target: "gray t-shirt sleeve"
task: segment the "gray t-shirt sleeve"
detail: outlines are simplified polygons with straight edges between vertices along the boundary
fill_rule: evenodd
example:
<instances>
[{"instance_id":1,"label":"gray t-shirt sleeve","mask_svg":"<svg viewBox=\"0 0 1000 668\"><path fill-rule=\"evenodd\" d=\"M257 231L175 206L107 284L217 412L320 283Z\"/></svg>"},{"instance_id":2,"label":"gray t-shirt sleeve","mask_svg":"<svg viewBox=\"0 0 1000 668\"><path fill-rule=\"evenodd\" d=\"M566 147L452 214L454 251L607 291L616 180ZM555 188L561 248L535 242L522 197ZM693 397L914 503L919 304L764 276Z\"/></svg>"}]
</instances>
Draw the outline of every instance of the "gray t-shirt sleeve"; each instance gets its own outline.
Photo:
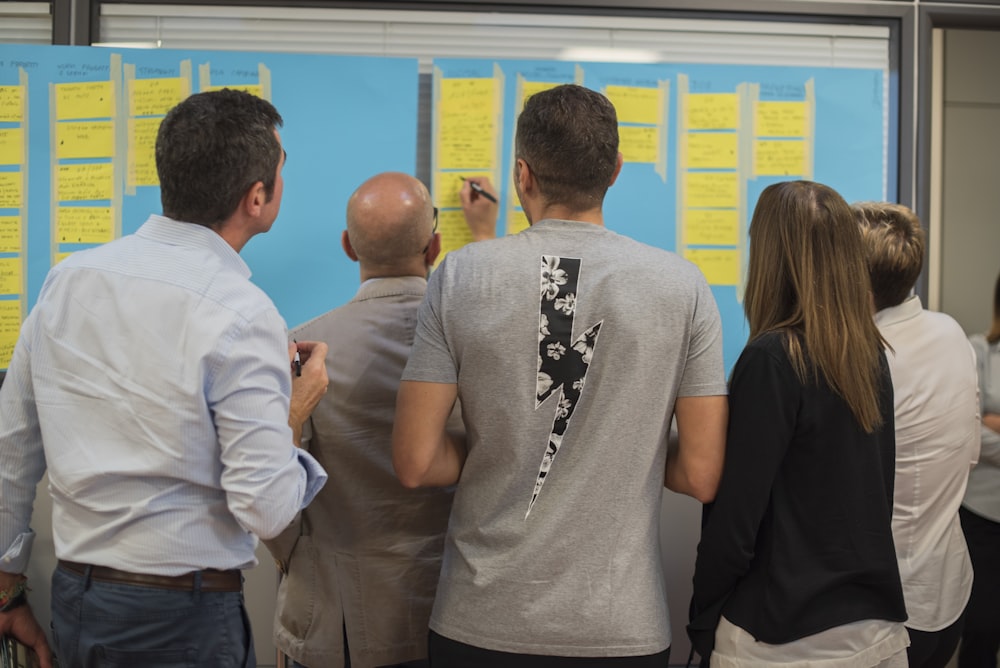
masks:
<instances>
[{"instance_id":1,"label":"gray t-shirt sleeve","mask_svg":"<svg viewBox=\"0 0 1000 668\"><path fill-rule=\"evenodd\" d=\"M447 262L443 262L431 275L425 297L418 311L418 318L413 345L407 365L401 380L457 384L457 367L446 338L442 315L442 295L445 276L447 272Z\"/></svg>"},{"instance_id":2,"label":"gray t-shirt sleeve","mask_svg":"<svg viewBox=\"0 0 1000 668\"><path fill-rule=\"evenodd\" d=\"M687 358L678 390L678 396L710 396L727 394L724 371L721 319L714 297L705 279L699 272L696 287L696 299Z\"/></svg>"}]
</instances>

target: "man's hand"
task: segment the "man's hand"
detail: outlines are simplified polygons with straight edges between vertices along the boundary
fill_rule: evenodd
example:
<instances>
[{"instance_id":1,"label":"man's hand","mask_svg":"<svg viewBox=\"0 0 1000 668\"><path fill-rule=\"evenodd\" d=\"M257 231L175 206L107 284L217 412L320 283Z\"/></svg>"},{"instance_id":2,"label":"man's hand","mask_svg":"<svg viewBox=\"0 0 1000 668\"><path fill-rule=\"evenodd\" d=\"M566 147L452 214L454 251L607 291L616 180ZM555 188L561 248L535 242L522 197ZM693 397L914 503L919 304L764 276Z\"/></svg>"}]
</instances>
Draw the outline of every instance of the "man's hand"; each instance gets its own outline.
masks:
<instances>
[{"instance_id":1,"label":"man's hand","mask_svg":"<svg viewBox=\"0 0 1000 668\"><path fill-rule=\"evenodd\" d=\"M470 177L465 180L459 194L465 219L472 235L473 241L478 241L495 238L499 206L496 201L492 201L483 194L473 189L472 184L476 184L486 193L492 196L494 200L498 199L496 191L487 177Z\"/></svg>"},{"instance_id":2,"label":"man's hand","mask_svg":"<svg viewBox=\"0 0 1000 668\"><path fill-rule=\"evenodd\" d=\"M1000 414L990 413L985 413L982 418L983 424L994 432L1000 433Z\"/></svg>"},{"instance_id":3,"label":"man's hand","mask_svg":"<svg viewBox=\"0 0 1000 668\"><path fill-rule=\"evenodd\" d=\"M5 613L0 613L0 635L10 635L26 646L31 647L38 656L40 668L52 668L52 655L43 630L35 618L29 605L25 604Z\"/></svg>"},{"instance_id":4,"label":"man's hand","mask_svg":"<svg viewBox=\"0 0 1000 668\"><path fill-rule=\"evenodd\" d=\"M289 415L289 424L293 431L293 441L298 446L300 442L303 425L326 392L329 381L325 362L328 351L328 344L321 342L302 341L295 343L289 343L289 358L292 369L292 392ZM299 355L301 376L295 367L294 360L296 351Z\"/></svg>"}]
</instances>

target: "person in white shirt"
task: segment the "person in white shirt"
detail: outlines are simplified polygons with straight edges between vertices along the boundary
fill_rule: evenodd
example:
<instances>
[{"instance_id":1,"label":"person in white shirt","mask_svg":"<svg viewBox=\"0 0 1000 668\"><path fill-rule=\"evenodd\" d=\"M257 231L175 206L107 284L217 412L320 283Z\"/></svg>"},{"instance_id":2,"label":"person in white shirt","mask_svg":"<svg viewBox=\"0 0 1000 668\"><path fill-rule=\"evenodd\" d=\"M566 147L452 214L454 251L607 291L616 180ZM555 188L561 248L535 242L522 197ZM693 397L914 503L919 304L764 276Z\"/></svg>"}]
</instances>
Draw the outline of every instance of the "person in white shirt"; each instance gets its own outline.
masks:
<instances>
[{"instance_id":1,"label":"person in white shirt","mask_svg":"<svg viewBox=\"0 0 1000 668\"><path fill-rule=\"evenodd\" d=\"M946 314L925 310L912 290L923 266L924 236L918 217L904 205L880 202L864 202L853 205L865 239L876 314L876 324L889 346L887 353L893 384L896 443L895 489L892 528L908 616L906 624L911 643L908 652L909 666L919 668L944 667L953 655L962 631L964 611L972 589L973 571L958 513L966 488L970 469L976 462L980 447L978 388L975 355L958 323Z\"/></svg>"}]
</instances>

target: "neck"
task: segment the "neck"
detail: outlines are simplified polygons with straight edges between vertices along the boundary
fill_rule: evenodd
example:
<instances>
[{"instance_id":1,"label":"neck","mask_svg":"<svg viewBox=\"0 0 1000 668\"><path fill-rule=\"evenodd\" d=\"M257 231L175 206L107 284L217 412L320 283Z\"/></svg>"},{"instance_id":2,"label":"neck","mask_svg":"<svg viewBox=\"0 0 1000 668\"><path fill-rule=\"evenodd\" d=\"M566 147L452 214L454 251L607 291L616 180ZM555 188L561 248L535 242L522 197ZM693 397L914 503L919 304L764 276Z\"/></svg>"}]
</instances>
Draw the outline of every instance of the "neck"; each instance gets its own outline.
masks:
<instances>
[{"instance_id":1,"label":"neck","mask_svg":"<svg viewBox=\"0 0 1000 668\"><path fill-rule=\"evenodd\" d=\"M600 206L586 210L578 210L558 204L544 204L536 207L533 213L538 214L531 218L535 222L545 219L558 219L585 222L601 226L604 226L603 213Z\"/></svg>"},{"instance_id":2,"label":"neck","mask_svg":"<svg viewBox=\"0 0 1000 668\"><path fill-rule=\"evenodd\" d=\"M412 276L426 279L429 271L429 267L421 261L419 265L415 263L406 266L386 267L373 266L363 263L360 265L360 281L364 282L370 279L381 278L406 277Z\"/></svg>"}]
</instances>

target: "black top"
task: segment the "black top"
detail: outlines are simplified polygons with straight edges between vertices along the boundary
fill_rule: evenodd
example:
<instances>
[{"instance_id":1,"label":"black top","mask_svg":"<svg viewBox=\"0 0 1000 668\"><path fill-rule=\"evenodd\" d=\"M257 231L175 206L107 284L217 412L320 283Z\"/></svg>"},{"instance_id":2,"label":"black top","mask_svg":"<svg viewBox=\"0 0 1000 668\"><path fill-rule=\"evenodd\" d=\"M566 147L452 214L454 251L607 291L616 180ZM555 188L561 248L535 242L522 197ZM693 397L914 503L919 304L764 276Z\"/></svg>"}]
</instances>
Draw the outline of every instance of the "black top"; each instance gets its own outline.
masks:
<instances>
[{"instance_id":1,"label":"black top","mask_svg":"<svg viewBox=\"0 0 1000 668\"><path fill-rule=\"evenodd\" d=\"M702 657L709 657L720 614L764 643L781 644L851 622L869 619L905 621L906 614L891 530L895 447L892 384L884 354L879 388L882 425L872 434L865 433L844 401L822 379L804 385L799 382L786 352L784 333L768 333L747 344L732 373L729 398L730 412L724 472L715 502L708 506L696 563L689 635Z\"/></svg>"}]
</instances>

